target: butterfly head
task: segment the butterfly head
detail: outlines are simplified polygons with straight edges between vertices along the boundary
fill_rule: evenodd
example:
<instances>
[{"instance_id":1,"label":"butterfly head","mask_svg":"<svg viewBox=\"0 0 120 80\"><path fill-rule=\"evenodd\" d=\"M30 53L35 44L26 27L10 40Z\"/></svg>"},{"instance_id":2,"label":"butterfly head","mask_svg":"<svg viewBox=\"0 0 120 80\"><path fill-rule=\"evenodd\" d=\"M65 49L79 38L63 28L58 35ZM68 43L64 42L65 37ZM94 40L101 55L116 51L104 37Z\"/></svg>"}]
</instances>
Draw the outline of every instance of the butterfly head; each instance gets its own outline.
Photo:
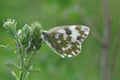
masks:
<instances>
[{"instance_id":1,"label":"butterfly head","mask_svg":"<svg viewBox=\"0 0 120 80\"><path fill-rule=\"evenodd\" d=\"M48 31L43 30L41 31L42 33L42 39L44 39L46 41L50 40L49 39Z\"/></svg>"}]
</instances>

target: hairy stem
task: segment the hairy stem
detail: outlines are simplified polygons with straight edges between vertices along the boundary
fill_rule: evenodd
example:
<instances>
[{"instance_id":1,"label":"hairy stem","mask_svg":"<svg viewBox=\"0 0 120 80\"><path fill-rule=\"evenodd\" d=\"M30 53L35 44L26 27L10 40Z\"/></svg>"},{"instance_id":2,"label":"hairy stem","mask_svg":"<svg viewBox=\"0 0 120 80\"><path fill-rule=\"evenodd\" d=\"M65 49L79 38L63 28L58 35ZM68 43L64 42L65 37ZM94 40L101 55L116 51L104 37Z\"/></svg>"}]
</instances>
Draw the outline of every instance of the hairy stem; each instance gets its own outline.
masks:
<instances>
[{"instance_id":1,"label":"hairy stem","mask_svg":"<svg viewBox=\"0 0 120 80\"><path fill-rule=\"evenodd\" d=\"M20 51L21 52L20 55L21 53L20 58L20 65L21 69L20 74L20 80L23 80L24 72L24 52L22 48Z\"/></svg>"}]
</instances>

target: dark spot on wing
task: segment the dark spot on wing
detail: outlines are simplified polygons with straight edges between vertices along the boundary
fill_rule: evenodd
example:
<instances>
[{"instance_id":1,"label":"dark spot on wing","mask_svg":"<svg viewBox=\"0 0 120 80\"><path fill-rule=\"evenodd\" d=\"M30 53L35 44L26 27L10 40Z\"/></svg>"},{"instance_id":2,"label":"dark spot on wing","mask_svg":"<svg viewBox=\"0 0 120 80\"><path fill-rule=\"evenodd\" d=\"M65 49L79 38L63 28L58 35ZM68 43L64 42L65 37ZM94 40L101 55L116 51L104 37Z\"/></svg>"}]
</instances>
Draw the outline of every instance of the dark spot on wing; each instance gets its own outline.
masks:
<instances>
[{"instance_id":1,"label":"dark spot on wing","mask_svg":"<svg viewBox=\"0 0 120 80\"><path fill-rule=\"evenodd\" d=\"M66 34L71 35L72 33L70 29L69 28L65 28Z\"/></svg>"},{"instance_id":2,"label":"dark spot on wing","mask_svg":"<svg viewBox=\"0 0 120 80\"><path fill-rule=\"evenodd\" d=\"M84 39L83 38L82 36L78 36L77 39L78 40Z\"/></svg>"}]
</instances>

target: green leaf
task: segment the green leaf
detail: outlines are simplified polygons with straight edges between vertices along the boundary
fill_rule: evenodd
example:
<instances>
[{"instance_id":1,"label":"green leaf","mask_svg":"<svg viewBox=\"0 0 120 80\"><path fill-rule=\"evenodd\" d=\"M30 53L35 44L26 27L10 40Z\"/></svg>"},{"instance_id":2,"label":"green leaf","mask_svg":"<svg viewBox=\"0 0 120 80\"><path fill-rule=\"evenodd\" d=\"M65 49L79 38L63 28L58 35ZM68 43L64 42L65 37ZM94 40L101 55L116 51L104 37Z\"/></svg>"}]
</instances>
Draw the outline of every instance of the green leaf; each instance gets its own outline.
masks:
<instances>
[{"instance_id":1,"label":"green leaf","mask_svg":"<svg viewBox=\"0 0 120 80\"><path fill-rule=\"evenodd\" d=\"M9 63L5 65L10 68L11 68L11 69L16 71L21 70L19 66L13 63Z\"/></svg>"},{"instance_id":2,"label":"green leaf","mask_svg":"<svg viewBox=\"0 0 120 80\"><path fill-rule=\"evenodd\" d=\"M15 72L13 71L10 73L16 78L14 79L19 80L19 78Z\"/></svg>"},{"instance_id":3,"label":"green leaf","mask_svg":"<svg viewBox=\"0 0 120 80\"><path fill-rule=\"evenodd\" d=\"M31 39L30 44L31 46L30 47L35 51L36 51L41 48L42 41L41 34L42 26L39 22L35 22L31 24Z\"/></svg>"},{"instance_id":4,"label":"green leaf","mask_svg":"<svg viewBox=\"0 0 120 80\"><path fill-rule=\"evenodd\" d=\"M32 72L42 73L40 72L42 71L38 68L33 68L29 71Z\"/></svg>"},{"instance_id":5,"label":"green leaf","mask_svg":"<svg viewBox=\"0 0 120 80\"><path fill-rule=\"evenodd\" d=\"M28 47L29 46L30 34L30 26L26 24L27 25L23 25L25 26L20 30L18 30L22 32L19 34L18 33L19 37L21 43L24 47Z\"/></svg>"},{"instance_id":6,"label":"green leaf","mask_svg":"<svg viewBox=\"0 0 120 80\"><path fill-rule=\"evenodd\" d=\"M13 48L8 45L0 45L0 47L2 47L8 49L9 50L13 50L11 49Z\"/></svg>"},{"instance_id":7,"label":"green leaf","mask_svg":"<svg viewBox=\"0 0 120 80\"><path fill-rule=\"evenodd\" d=\"M8 19L6 20L8 21L4 22L3 27L6 28L9 34L12 38L17 39L17 35L16 26L17 22L13 19Z\"/></svg>"}]
</instances>

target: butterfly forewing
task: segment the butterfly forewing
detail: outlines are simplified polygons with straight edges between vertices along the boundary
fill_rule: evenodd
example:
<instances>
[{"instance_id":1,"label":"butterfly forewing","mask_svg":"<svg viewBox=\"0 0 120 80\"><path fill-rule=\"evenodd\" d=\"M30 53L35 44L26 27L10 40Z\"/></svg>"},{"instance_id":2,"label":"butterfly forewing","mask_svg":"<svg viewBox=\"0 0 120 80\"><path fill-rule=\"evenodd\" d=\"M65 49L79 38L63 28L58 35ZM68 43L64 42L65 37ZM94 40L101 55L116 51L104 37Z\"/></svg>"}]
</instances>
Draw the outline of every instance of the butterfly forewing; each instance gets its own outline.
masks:
<instances>
[{"instance_id":1,"label":"butterfly forewing","mask_svg":"<svg viewBox=\"0 0 120 80\"><path fill-rule=\"evenodd\" d=\"M66 57L64 56L71 57L76 56L79 52L80 54L81 49L81 45L85 38L88 36L89 32L89 28L85 26L73 25L69 26L62 26L53 28L49 30L44 34L43 33L43 38L46 43L59 55L62 57ZM45 36L46 35L48 36Z\"/></svg>"}]
</instances>

